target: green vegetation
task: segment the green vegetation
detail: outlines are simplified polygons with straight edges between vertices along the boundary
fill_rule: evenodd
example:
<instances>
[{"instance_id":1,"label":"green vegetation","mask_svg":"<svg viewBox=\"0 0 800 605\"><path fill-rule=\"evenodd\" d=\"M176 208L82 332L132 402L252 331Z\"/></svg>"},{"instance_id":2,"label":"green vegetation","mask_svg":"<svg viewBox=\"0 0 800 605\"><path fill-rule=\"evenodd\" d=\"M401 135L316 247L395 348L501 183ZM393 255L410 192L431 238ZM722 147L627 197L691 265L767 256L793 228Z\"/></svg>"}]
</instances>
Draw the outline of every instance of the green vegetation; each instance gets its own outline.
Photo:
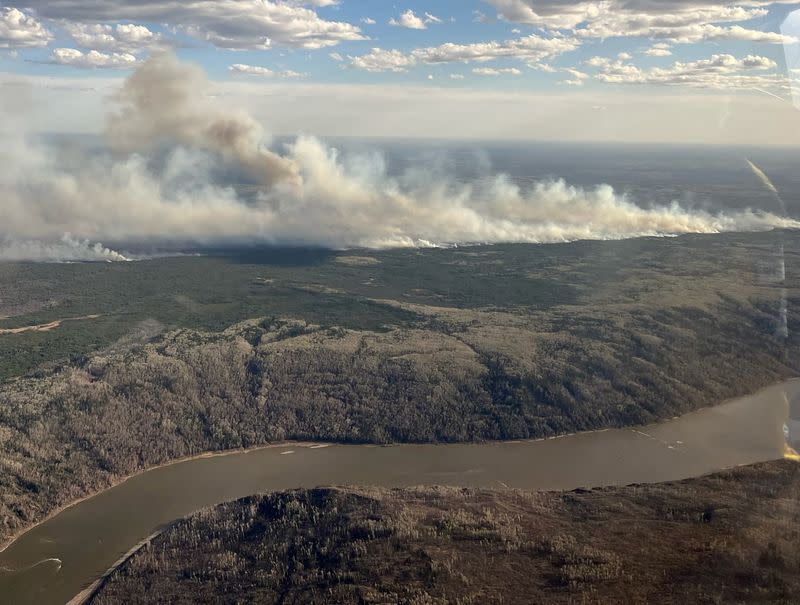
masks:
<instances>
[{"instance_id":1,"label":"green vegetation","mask_svg":"<svg viewBox=\"0 0 800 605\"><path fill-rule=\"evenodd\" d=\"M559 306L634 301L668 282L678 287L678 280L712 280L702 288L712 295L721 276L726 286L757 283L760 266L774 262L776 233L641 239L616 242L580 242L557 245L504 245L450 249L371 251L339 253L316 250L263 250L220 252L210 256L164 258L132 263L84 263L64 264L0 263L0 329L47 323L58 319L98 314L103 317L90 323L67 324L52 332L0 336L0 380L23 374L44 363L101 350L135 329L142 321L157 321L164 329L183 328L218 331L249 318L268 316L295 318L326 326L335 325L356 329L378 329L384 325L410 326L418 319L412 314L369 303L373 298L452 308L539 311ZM784 233L789 261L797 254L800 234ZM358 254L363 262L349 261Z\"/></svg>"},{"instance_id":2,"label":"green vegetation","mask_svg":"<svg viewBox=\"0 0 800 605\"><path fill-rule=\"evenodd\" d=\"M403 603L414 604L463 603L794 603L800 590L800 548L796 540L800 512L800 466L790 461L777 461L682 482L554 493L438 488L392 490L364 488L302 490L251 497L205 510L177 523L122 565L91 600L94 605L153 603Z\"/></svg>"},{"instance_id":3,"label":"green vegetation","mask_svg":"<svg viewBox=\"0 0 800 605\"><path fill-rule=\"evenodd\" d=\"M1 266L10 285L1 303L6 311L26 307L25 313L2 322L5 329L96 313L100 318L66 322L48 332L0 333L6 371L49 360L0 385L0 542L63 505L153 465L202 452L252 446L288 439L385 443L537 438L584 430L646 423L707 406L797 374L798 333L791 312L800 299L793 272L783 285L767 279L776 266L774 233L568 244L555 246L500 246L442 250L343 253L256 251L247 256L182 258L116 265ZM785 289L790 310L789 339L777 336L780 301ZM800 234L785 233L787 264L794 267ZM34 311L26 293L36 291L44 302Z\"/></svg>"}]
</instances>

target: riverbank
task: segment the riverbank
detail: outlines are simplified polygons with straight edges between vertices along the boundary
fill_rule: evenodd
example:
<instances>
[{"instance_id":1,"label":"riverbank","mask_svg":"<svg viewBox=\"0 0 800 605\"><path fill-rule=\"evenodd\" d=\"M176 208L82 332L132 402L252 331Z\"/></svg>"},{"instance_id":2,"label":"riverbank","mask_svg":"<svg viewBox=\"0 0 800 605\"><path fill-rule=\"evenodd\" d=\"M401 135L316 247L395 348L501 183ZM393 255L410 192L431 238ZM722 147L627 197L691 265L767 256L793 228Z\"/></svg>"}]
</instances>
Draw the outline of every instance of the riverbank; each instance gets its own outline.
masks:
<instances>
[{"instance_id":1,"label":"riverbank","mask_svg":"<svg viewBox=\"0 0 800 605\"><path fill-rule=\"evenodd\" d=\"M220 505L177 522L115 570L90 604L109 605L227 600L270 603L384 603L388 602L573 603L579 602L675 604L677 598L689 603L794 602L800 591L800 549L794 536L800 509L800 464L786 460L747 466L678 482L560 492L442 488L387 489L367 487L325 488L256 495Z\"/></svg>"},{"instance_id":2,"label":"riverbank","mask_svg":"<svg viewBox=\"0 0 800 605\"><path fill-rule=\"evenodd\" d=\"M325 447L335 445L350 445L331 442L299 441L283 441L283 442L260 445L249 448L238 448L230 450L205 452L168 461L142 469L118 478L109 485L92 493L77 499L51 512L44 518L36 523L21 530L0 545L0 555L18 539L27 533L65 511L120 485L134 478L153 471L187 462L206 459L252 453L269 449L294 447L303 448ZM757 397L771 390L783 388L792 389L800 387L800 378L794 378L783 382L761 388L751 394L738 398L732 398L713 406L709 406L685 413L681 418L689 419L694 415L701 414L707 410L726 405L743 398ZM502 441L494 440L480 442L487 445L507 443L512 444L533 443L563 439L581 435L589 435L603 433L614 429L603 428L591 431L585 431L578 433L568 433L551 437L535 439ZM362 444L367 447L371 445L389 448L392 444ZM649 426L664 425L678 418L673 418ZM638 425L625 428L632 430L647 428L646 426ZM397 445L411 446L416 444L393 444ZM452 444L439 444L445 447Z\"/></svg>"},{"instance_id":3,"label":"riverbank","mask_svg":"<svg viewBox=\"0 0 800 605\"><path fill-rule=\"evenodd\" d=\"M19 538L63 512L99 495L108 490L120 486L131 479L149 472L175 465L191 461L242 454L251 453L267 449L285 447L311 447L319 445L329 445L312 442L296 442L289 441L281 443L273 444L215 452L206 452L169 461L140 470L120 478L109 486L75 500L49 513L45 518L30 526L23 529L0 545L0 555Z\"/></svg>"},{"instance_id":4,"label":"riverbank","mask_svg":"<svg viewBox=\"0 0 800 605\"><path fill-rule=\"evenodd\" d=\"M790 381L697 413L646 427L605 430L545 440L441 445L401 445L386 447L303 443L285 442L243 452L199 455L179 464L174 462L135 475L30 529L0 554L0 565L20 570L44 558L57 557L65 562L60 572L53 576L43 569L0 578L0 590L16 596L17 602L62 605L97 579L97 569L108 569L122 554L158 528L198 510L255 493L321 485L375 485L387 487L441 485L545 491L668 481L703 475L728 467L781 458L784 454L783 425L787 414L786 391L792 396L798 389L798 381Z\"/></svg>"},{"instance_id":5,"label":"riverbank","mask_svg":"<svg viewBox=\"0 0 800 605\"><path fill-rule=\"evenodd\" d=\"M120 567L126 563L142 549L149 545L153 540L157 538L170 528L167 527L154 532L138 543L132 548L118 559L99 579L94 582L87 588L70 600L66 605L83 605L89 602L103 588L104 584Z\"/></svg>"},{"instance_id":6,"label":"riverbank","mask_svg":"<svg viewBox=\"0 0 800 605\"><path fill-rule=\"evenodd\" d=\"M108 486L73 501L53 511L40 521L19 531L0 545L0 554L4 551L19 538L28 532L67 510L110 489L117 487L133 478L158 469L196 460L257 452L263 450L276 448L299 447L313 447L335 445L337 443L308 441L282 441L284 442L261 445L250 448L238 448L229 450L205 452L168 461L145 468L121 477ZM606 428L578 433L570 433L537 439L499 441L497 440L480 442L485 444L510 443L534 443L544 441L568 438L577 435L588 435L602 433L611 430ZM780 383L764 387L744 397L756 397L772 389L783 387L792 388L800 386L800 378L794 378ZM684 414L682 418L689 418L694 414L699 414L709 409L728 404L740 398L731 398L716 405L702 408ZM632 430L646 428L645 426L626 427ZM393 444L362 444L386 447ZM664 420L657 424L665 424L671 420ZM401 444L407 446L412 444Z\"/></svg>"}]
</instances>

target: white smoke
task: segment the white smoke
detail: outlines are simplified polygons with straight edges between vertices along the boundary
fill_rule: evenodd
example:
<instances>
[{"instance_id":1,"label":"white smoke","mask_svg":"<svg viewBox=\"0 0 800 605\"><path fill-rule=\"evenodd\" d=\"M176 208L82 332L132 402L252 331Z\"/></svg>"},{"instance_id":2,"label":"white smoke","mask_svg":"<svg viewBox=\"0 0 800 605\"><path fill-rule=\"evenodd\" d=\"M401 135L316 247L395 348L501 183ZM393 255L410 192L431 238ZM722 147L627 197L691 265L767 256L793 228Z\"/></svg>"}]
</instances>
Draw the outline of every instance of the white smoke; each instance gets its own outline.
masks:
<instances>
[{"instance_id":1,"label":"white smoke","mask_svg":"<svg viewBox=\"0 0 800 605\"><path fill-rule=\"evenodd\" d=\"M101 261L110 262L129 261L127 257L98 243L93 244L87 240L80 240L72 238L69 234L65 234L59 241L19 240L8 238L0 241L0 260L7 261L62 262L94 262Z\"/></svg>"},{"instance_id":2,"label":"white smoke","mask_svg":"<svg viewBox=\"0 0 800 605\"><path fill-rule=\"evenodd\" d=\"M129 152L146 150L164 142L176 142L195 148L215 151L227 159L235 160L263 185L270 186L279 181L297 182L297 168L292 162L260 147L263 133L260 125L250 116L242 112L222 111L207 103L209 84L204 73L199 67L180 63L172 54L159 54L147 61L128 78L117 96L119 110L110 116L108 134L111 144L115 149Z\"/></svg>"},{"instance_id":3,"label":"white smoke","mask_svg":"<svg viewBox=\"0 0 800 605\"><path fill-rule=\"evenodd\" d=\"M458 183L441 171L415 169L396 177L390 176L381 155L343 155L312 137L300 137L280 156L261 147L261 126L243 113L226 113L204 100L206 81L197 68L183 66L167 54L152 58L129 79L119 96L122 107L110 118L109 137L114 147L126 154L62 157L51 148L29 144L23 136L6 138L9 154L0 154L0 236L14 236L15 240L58 242L65 231L85 240L154 244L196 244L243 243L312 244L338 248L417 246L436 244L513 242L561 242L582 239L615 239L644 236L760 230L778 227L800 227L800 222L753 210L719 213L689 210L677 205L642 208L605 185L587 189L571 186L560 180L538 182L523 190L502 174L470 184ZM259 184L256 195L240 196L234 188L217 185L213 176L220 159L236 164ZM161 168L155 171L148 162L150 150L163 141L174 145Z\"/></svg>"}]
</instances>

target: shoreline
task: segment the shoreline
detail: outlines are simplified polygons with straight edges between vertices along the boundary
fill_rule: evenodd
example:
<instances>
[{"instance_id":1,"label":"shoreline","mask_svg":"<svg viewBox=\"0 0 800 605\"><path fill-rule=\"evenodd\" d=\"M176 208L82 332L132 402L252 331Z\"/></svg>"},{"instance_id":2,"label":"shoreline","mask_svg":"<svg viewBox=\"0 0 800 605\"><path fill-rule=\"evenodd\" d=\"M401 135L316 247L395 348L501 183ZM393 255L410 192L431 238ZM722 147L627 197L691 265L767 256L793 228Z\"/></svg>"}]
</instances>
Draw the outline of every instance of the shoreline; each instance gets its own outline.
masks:
<instances>
[{"instance_id":1,"label":"shoreline","mask_svg":"<svg viewBox=\"0 0 800 605\"><path fill-rule=\"evenodd\" d=\"M65 511L108 490L113 489L140 475L166 467L196 460L230 456L255 452L273 448L288 447L311 447L315 445L342 445L333 443L297 441L286 441L245 448L216 451L211 451L179 458L157 464L121 477L106 487L72 501L55 509L44 518L32 525L21 530L0 545L0 554L6 551L16 540Z\"/></svg>"},{"instance_id":2,"label":"shoreline","mask_svg":"<svg viewBox=\"0 0 800 605\"><path fill-rule=\"evenodd\" d=\"M157 530L139 542L124 554L96 580L65 604L67 605L83 605L93 598L115 572L142 549L169 529L169 525Z\"/></svg>"},{"instance_id":3,"label":"shoreline","mask_svg":"<svg viewBox=\"0 0 800 605\"><path fill-rule=\"evenodd\" d=\"M615 430L633 430L666 423L681 418L726 405L738 400L759 395L768 390L793 384L800 384L800 375L762 387L752 392L726 399L718 403L696 409L676 417L668 418L645 425L634 425L618 427L609 427L530 439L473 441L445 443L428 442L410 443L389 443L385 444L367 443L357 444L341 442L310 441L304 440L294 441L290 440L245 448L204 452L167 461L130 473L115 480L109 485L59 507L51 512L43 519L15 533L0 545L0 555L4 552L21 537L65 511L104 492L119 486L131 479L149 472L190 461L244 454L282 447L299 447L312 448L316 446L350 446L357 445L363 447L427 446L434 445L452 446L459 445L494 445L530 443L559 439L579 435L588 435Z\"/></svg>"}]
</instances>

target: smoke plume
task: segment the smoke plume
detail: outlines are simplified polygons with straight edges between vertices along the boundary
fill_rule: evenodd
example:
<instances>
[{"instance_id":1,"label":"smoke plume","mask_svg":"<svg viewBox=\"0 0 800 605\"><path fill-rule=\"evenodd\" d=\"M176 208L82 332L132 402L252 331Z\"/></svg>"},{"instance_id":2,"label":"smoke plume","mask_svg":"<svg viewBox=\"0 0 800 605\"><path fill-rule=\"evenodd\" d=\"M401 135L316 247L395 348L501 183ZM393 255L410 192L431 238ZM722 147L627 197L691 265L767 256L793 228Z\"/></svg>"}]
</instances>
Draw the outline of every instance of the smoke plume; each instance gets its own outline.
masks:
<instances>
[{"instance_id":1,"label":"smoke plume","mask_svg":"<svg viewBox=\"0 0 800 605\"><path fill-rule=\"evenodd\" d=\"M541 181L523 189L502 174L463 184L437 168L413 169L392 177L379 154L343 155L312 137L299 137L279 154L263 147L261 126L245 113L224 110L210 100L207 80L199 68L182 64L170 55L157 55L142 65L123 85L109 119L108 141L115 153L60 153L52 146L35 144L22 132L8 134L0 151L0 240L11 238L18 243L5 245L5 258L43 258L31 242L38 242L56 258L66 258L64 232L75 234L68 242L99 241L125 244L188 245L247 243L322 245L335 248L417 246L454 243L545 242L767 229L800 226L797 221L762 212L744 211L721 213L688 210L677 204L642 208L604 184L593 188L572 187L562 180ZM257 186L247 195L217 178L221 161L247 174ZM112 252L80 244L97 257L111 258ZM152 157L165 152L157 169L153 167Z\"/></svg>"},{"instance_id":2,"label":"smoke plume","mask_svg":"<svg viewBox=\"0 0 800 605\"><path fill-rule=\"evenodd\" d=\"M127 257L98 243L73 239L69 234L65 234L61 240L52 242L33 240L17 240L10 238L0 241L0 261L35 261L58 262L101 261L110 262L129 261Z\"/></svg>"},{"instance_id":3,"label":"smoke plume","mask_svg":"<svg viewBox=\"0 0 800 605\"><path fill-rule=\"evenodd\" d=\"M127 79L116 99L120 109L109 117L108 137L113 148L120 151L145 151L161 143L178 143L194 148L216 152L225 158L236 161L264 186L271 186L280 181L298 182L297 168L292 163L260 146L263 135L261 127L251 116L238 112L223 112L209 105L207 99L209 84L204 73L199 67L180 63L171 53L161 53L151 58Z\"/></svg>"}]
</instances>

